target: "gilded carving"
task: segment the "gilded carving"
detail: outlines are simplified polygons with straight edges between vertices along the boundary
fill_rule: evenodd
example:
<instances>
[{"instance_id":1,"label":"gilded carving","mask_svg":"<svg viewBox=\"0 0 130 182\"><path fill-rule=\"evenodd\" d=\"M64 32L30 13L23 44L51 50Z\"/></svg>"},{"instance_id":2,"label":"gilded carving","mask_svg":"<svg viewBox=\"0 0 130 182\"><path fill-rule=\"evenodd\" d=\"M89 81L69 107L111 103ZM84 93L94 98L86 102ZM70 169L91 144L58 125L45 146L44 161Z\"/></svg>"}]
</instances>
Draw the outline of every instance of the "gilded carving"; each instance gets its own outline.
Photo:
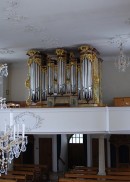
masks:
<instances>
[{"instance_id":1,"label":"gilded carving","mask_svg":"<svg viewBox=\"0 0 130 182\"><path fill-rule=\"evenodd\" d=\"M66 51L63 49L56 49L56 53L58 58L57 61L66 61Z\"/></svg>"},{"instance_id":2,"label":"gilded carving","mask_svg":"<svg viewBox=\"0 0 130 182\"><path fill-rule=\"evenodd\" d=\"M26 104L29 105L31 104L31 98L30 95L26 101Z\"/></svg>"},{"instance_id":3,"label":"gilded carving","mask_svg":"<svg viewBox=\"0 0 130 182\"><path fill-rule=\"evenodd\" d=\"M30 76L28 74L28 77L26 81L25 80L25 84L26 88L30 89Z\"/></svg>"},{"instance_id":4,"label":"gilded carving","mask_svg":"<svg viewBox=\"0 0 130 182\"><path fill-rule=\"evenodd\" d=\"M35 57L34 62L40 66L41 66L41 58L36 58Z\"/></svg>"},{"instance_id":5,"label":"gilded carving","mask_svg":"<svg viewBox=\"0 0 130 182\"><path fill-rule=\"evenodd\" d=\"M66 51L63 49L56 49L56 54L59 56L65 56L66 55Z\"/></svg>"},{"instance_id":6,"label":"gilded carving","mask_svg":"<svg viewBox=\"0 0 130 182\"><path fill-rule=\"evenodd\" d=\"M32 62L33 64L33 59L31 58L29 58L28 61L28 66L31 66Z\"/></svg>"},{"instance_id":7,"label":"gilded carving","mask_svg":"<svg viewBox=\"0 0 130 182\"><path fill-rule=\"evenodd\" d=\"M32 49L28 51L27 54L28 56L32 57L32 56L40 54L40 51Z\"/></svg>"},{"instance_id":8,"label":"gilded carving","mask_svg":"<svg viewBox=\"0 0 130 182\"><path fill-rule=\"evenodd\" d=\"M94 76L93 78L94 82L94 84L97 84L95 85L99 84L99 77L98 76Z\"/></svg>"}]
</instances>

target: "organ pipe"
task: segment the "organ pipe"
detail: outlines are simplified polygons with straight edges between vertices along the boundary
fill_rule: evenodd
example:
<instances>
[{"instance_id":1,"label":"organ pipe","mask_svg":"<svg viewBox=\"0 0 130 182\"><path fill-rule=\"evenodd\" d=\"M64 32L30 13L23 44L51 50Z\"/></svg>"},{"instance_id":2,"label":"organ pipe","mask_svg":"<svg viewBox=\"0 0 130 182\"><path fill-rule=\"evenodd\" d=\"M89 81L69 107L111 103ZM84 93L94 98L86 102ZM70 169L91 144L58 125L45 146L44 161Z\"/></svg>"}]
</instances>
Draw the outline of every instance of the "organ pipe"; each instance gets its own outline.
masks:
<instances>
[{"instance_id":1,"label":"organ pipe","mask_svg":"<svg viewBox=\"0 0 130 182\"><path fill-rule=\"evenodd\" d=\"M70 67L71 81L71 93L74 94L77 92L77 63L76 65L77 61L75 58L73 53L71 51L70 56Z\"/></svg>"},{"instance_id":2,"label":"organ pipe","mask_svg":"<svg viewBox=\"0 0 130 182\"><path fill-rule=\"evenodd\" d=\"M65 75L66 71L66 51L62 49L56 49L57 58L58 72L58 93L63 95L64 93L65 95L66 89L66 73Z\"/></svg>"},{"instance_id":3,"label":"organ pipe","mask_svg":"<svg viewBox=\"0 0 130 182\"><path fill-rule=\"evenodd\" d=\"M81 46L80 49L80 56L81 72L81 87L82 99L86 99L87 101L91 100L93 96L92 79L92 61L91 56L92 58L92 52L90 47L88 46Z\"/></svg>"},{"instance_id":4,"label":"organ pipe","mask_svg":"<svg viewBox=\"0 0 130 182\"><path fill-rule=\"evenodd\" d=\"M42 92L41 99L42 101L46 101L47 99L47 67L45 66L43 66L41 76L42 81L41 88Z\"/></svg>"},{"instance_id":5,"label":"organ pipe","mask_svg":"<svg viewBox=\"0 0 130 182\"><path fill-rule=\"evenodd\" d=\"M48 69L47 67L48 75L48 94L51 95L54 93L54 63L49 57L48 60L48 65L47 63Z\"/></svg>"}]
</instances>

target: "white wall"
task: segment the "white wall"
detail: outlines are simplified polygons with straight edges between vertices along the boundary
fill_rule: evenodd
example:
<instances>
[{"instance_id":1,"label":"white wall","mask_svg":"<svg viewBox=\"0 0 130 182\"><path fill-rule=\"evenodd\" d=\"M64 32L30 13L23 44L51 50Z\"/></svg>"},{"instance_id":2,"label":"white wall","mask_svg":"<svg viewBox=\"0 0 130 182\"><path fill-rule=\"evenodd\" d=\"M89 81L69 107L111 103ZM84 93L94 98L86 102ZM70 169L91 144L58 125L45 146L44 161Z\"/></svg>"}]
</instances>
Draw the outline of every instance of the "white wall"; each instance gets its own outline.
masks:
<instances>
[{"instance_id":1,"label":"white wall","mask_svg":"<svg viewBox=\"0 0 130 182\"><path fill-rule=\"evenodd\" d=\"M115 67L113 58L107 58L107 61L103 61L102 66L102 85L103 99L103 103L107 104L108 105L112 105L113 99L115 97L129 97L130 95L130 67L127 68L126 72L119 72ZM25 82L27 78L28 70L27 61L23 62L20 62L11 64L9 68L9 100L18 101L25 101L28 97L28 91L25 87Z\"/></svg>"},{"instance_id":2,"label":"white wall","mask_svg":"<svg viewBox=\"0 0 130 182\"><path fill-rule=\"evenodd\" d=\"M27 61L22 62L14 63L10 64L9 71L9 77L8 75L9 81L9 99L7 100L20 101L25 101L28 97L28 91L26 87L25 86L25 82L27 78L28 70L28 68Z\"/></svg>"},{"instance_id":3,"label":"white wall","mask_svg":"<svg viewBox=\"0 0 130 182\"><path fill-rule=\"evenodd\" d=\"M106 103L108 105L112 105L113 99L115 97L130 97L130 67L127 68L126 72L119 72L117 68L115 67L113 58L111 58L107 61L103 61L102 66L102 87L103 99L103 103Z\"/></svg>"}]
</instances>

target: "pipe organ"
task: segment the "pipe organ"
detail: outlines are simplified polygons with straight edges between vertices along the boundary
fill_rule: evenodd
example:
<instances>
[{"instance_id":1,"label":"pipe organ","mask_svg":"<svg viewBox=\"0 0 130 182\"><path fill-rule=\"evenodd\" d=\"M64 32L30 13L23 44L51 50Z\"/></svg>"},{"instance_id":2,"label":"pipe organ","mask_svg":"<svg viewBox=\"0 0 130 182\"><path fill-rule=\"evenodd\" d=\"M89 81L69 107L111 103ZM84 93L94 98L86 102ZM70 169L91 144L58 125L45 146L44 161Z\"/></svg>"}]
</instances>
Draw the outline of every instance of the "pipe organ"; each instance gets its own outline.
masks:
<instances>
[{"instance_id":1,"label":"pipe organ","mask_svg":"<svg viewBox=\"0 0 130 182\"><path fill-rule=\"evenodd\" d=\"M37 105L43 107L69 106L97 106L102 105L101 82L101 65L102 61L97 50L89 45L83 45L77 49L76 53L71 51L70 52L60 48L55 50L55 57L41 51L37 50L30 50L26 53L29 57L28 62L29 72L28 77L26 81L26 86L29 91L29 96L26 102L29 105Z\"/></svg>"}]
</instances>

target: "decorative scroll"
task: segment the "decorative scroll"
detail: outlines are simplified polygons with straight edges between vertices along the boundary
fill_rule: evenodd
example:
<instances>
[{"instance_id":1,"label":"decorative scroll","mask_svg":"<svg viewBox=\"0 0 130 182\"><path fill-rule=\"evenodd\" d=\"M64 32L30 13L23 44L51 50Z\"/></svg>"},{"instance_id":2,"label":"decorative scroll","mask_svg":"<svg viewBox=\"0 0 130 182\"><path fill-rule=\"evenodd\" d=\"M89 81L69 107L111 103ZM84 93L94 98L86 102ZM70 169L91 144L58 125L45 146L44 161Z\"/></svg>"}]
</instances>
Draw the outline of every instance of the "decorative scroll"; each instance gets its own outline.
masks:
<instances>
[{"instance_id":1,"label":"decorative scroll","mask_svg":"<svg viewBox=\"0 0 130 182\"><path fill-rule=\"evenodd\" d=\"M20 124L25 123L26 127L26 132L29 132L35 129L37 129L41 127L42 123L42 121L45 119L43 119L38 115L34 114L36 113L30 112L23 112L14 117L14 120L16 124ZM29 122L30 121L32 122Z\"/></svg>"}]
</instances>

